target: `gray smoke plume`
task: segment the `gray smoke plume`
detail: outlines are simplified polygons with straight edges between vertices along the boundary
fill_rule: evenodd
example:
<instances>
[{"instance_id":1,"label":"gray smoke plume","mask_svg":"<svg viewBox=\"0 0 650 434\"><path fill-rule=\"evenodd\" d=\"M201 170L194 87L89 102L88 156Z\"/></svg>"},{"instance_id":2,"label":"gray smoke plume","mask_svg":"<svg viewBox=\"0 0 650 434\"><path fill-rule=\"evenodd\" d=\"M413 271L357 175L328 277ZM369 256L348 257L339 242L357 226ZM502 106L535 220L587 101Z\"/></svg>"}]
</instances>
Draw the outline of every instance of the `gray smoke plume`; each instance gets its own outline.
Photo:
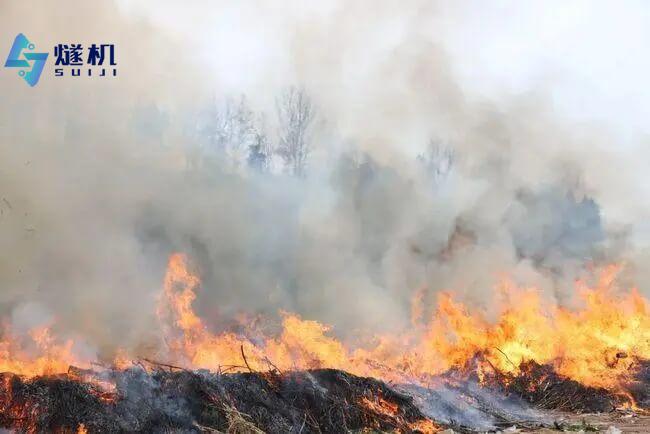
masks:
<instances>
[{"instance_id":1,"label":"gray smoke plume","mask_svg":"<svg viewBox=\"0 0 650 434\"><path fill-rule=\"evenodd\" d=\"M430 296L440 289L454 289L476 306L490 309L490 289L504 273L527 285L539 285L550 298L569 303L571 282L586 266L624 259L641 290L649 277L637 268L643 257L644 183L638 181L646 155L627 143L628 153L611 151L619 136L605 127L571 120L557 112L544 86L521 93L504 92L497 97L474 93L455 69L454 56L446 47L445 32L453 25L471 32L470 6L460 3L454 6L415 0L408 5L391 1L350 3L336 0L315 3L250 1L237 2L184 2L182 6L163 2L4 2L0 5L1 51L7 53L16 33L23 32L43 51L51 52L55 43L115 43L119 74L116 78L54 77L52 58L35 89L24 84L12 69L3 69L0 79L0 236L5 253L0 264L0 310L22 328L56 319L58 331L83 337L91 351L107 355L116 347L144 348L156 341L155 304L169 253L186 251L199 270L203 281L196 308L214 328L225 327L238 312L276 314L281 308L334 325L337 334L352 336L359 330L387 331L409 326L410 297L424 287ZM307 123L287 115L287 104L305 105L286 95L304 95L311 111ZM306 146L301 170L287 170L291 151Z\"/></svg>"}]
</instances>

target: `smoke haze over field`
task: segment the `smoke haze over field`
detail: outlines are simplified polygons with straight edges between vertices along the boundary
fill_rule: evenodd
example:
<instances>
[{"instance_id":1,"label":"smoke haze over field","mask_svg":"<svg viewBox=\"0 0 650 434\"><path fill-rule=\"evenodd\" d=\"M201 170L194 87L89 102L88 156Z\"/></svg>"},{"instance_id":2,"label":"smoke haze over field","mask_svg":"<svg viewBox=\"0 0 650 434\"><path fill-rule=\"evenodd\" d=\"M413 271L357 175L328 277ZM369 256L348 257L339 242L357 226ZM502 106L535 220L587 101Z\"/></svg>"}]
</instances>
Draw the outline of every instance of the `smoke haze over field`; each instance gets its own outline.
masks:
<instances>
[{"instance_id":1,"label":"smoke haze over field","mask_svg":"<svg viewBox=\"0 0 650 434\"><path fill-rule=\"evenodd\" d=\"M526 285L539 285L549 297L570 304L567 289L586 266L622 260L627 262L627 277L648 294L650 278L642 269L647 256L647 139L640 120L650 104L646 94L614 113L604 108L619 85L622 94L631 92L632 69L649 72L650 66L627 59L624 72L594 66L607 75L608 95L597 85L567 92L567 85L584 71L564 59L579 51L587 61L595 57L573 38L570 50L555 51L558 36L571 36L571 22L591 30L575 14L589 5L577 2L567 9L551 4L567 22L525 31L511 24L494 31L503 20L500 7L459 2L326 1L311 5L304 2L131 2L124 0L113 3L6 1L0 5L1 53L6 55L16 34L23 31L39 50L51 52L55 43L115 43L119 74L117 78L55 78L51 58L37 87L29 88L8 68L0 76L0 240L5 252L0 263L0 308L19 329L56 318L58 328L84 336L92 350L112 350L117 335L121 345L144 345L155 339L153 314L167 256L176 250L189 253L204 280L197 310L217 327L240 311L272 313L284 308L335 325L337 331L407 327L411 296L420 288L457 290L476 305L490 309L489 290L504 274ZM279 141L276 105L290 85L305 90L317 113L308 135L311 151L304 177L286 174L279 162L275 170L260 171L206 146L199 120L212 117L206 108L243 95L272 146ZM597 54L601 58L612 56L644 33L634 26ZM494 70L511 55L504 41L519 40L516 67L500 76ZM627 1L612 11L612 4L601 4L613 23L642 5ZM526 53L533 53L538 79L527 74ZM469 43L457 37L462 33L485 36ZM576 113L577 99L584 101L589 113ZM533 12L518 7L517 14L528 18ZM604 18L596 11L589 16L596 24Z\"/></svg>"}]
</instances>

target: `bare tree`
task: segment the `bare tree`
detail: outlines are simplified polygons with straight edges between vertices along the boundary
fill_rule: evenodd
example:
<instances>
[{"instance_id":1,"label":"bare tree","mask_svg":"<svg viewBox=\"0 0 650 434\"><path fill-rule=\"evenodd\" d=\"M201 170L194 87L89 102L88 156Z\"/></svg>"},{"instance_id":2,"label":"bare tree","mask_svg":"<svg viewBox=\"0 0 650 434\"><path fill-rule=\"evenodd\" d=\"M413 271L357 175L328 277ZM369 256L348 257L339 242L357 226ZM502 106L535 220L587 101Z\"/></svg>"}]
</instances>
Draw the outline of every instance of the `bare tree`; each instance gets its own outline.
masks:
<instances>
[{"instance_id":1,"label":"bare tree","mask_svg":"<svg viewBox=\"0 0 650 434\"><path fill-rule=\"evenodd\" d=\"M453 167L456 157L453 149L443 144L432 139L428 145L426 153L418 155L418 159L424 166L431 177L434 184L438 184L449 175Z\"/></svg>"},{"instance_id":2,"label":"bare tree","mask_svg":"<svg viewBox=\"0 0 650 434\"><path fill-rule=\"evenodd\" d=\"M267 135L266 118L265 113L259 113L256 117L254 125L253 138L249 145L248 152L248 166L253 169L259 172L268 172L271 168L271 157L273 153L273 146Z\"/></svg>"},{"instance_id":3,"label":"bare tree","mask_svg":"<svg viewBox=\"0 0 650 434\"><path fill-rule=\"evenodd\" d=\"M241 95L239 99L227 98L219 103L213 102L204 112L197 131L203 142L204 151L220 158L225 157L227 161L235 167L239 167L247 161L249 149L257 139L258 132L255 125L254 114L248 105L245 97Z\"/></svg>"},{"instance_id":4,"label":"bare tree","mask_svg":"<svg viewBox=\"0 0 650 434\"><path fill-rule=\"evenodd\" d=\"M284 160L288 170L294 175L303 176L310 150L309 131L315 116L315 109L311 100L303 89L291 87L276 101L279 130L279 139L277 152Z\"/></svg>"},{"instance_id":5,"label":"bare tree","mask_svg":"<svg viewBox=\"0 0 650 434\"><path fill-rule=\"evenodd\" d=\"M255 136L254 142L249 146L248 163L249 167L260 172L266 172L269 168L269 162L268 141L266 136L263 131L258 130Z\"/></svg>"}]
</instances>

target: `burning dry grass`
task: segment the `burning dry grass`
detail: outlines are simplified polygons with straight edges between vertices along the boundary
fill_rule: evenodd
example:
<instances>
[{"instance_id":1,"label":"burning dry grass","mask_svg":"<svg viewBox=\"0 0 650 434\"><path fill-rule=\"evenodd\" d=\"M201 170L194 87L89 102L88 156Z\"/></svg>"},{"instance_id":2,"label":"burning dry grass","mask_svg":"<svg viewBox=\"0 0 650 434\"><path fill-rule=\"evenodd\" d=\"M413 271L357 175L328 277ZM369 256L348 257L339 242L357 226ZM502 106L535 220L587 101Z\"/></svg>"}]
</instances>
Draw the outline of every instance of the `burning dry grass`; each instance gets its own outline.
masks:
<instances>
[{"instance_id":1,"label":"burning dry grass","mask_svg":"<svg viewBox=\"0 0 650 434\"><path fill-rule=\"evenodd\" d=\"M214 374L205 372L173 371L158 369L148 373L140 367L110 373L117 386L113 400L104 400L94 383L82 382L68 376L24 378L9 374L4 375L0 392L2 411L1 425L25 432L75 432L81 427L89 432L167 432L178 430L185 432L270 433L310 432L335 433L365 429L395 432L413 432L432 433L438 431L439 427L423 415L410 398L394 391L379 380L357 377L337 370L314 370L277 375L272 382L265 374L253 373Z\"/></svg>"},{"instance_id":2,"label":"burning dry grass","mask_svg":"<svg viewBox=\"0 0 650 434\"><path fill-rule=\"evenodd\" d=\"M623 395L618 395L603 388L586 386L574 380L562 376L555 372L550 365L540 365L532 361L523 363L515 373L502 373L498 372L485 379L485 384L523 398L530 403L540 408L582 413L591 412L609 412L620 406L628 405L631 397Z\"/></svg>"},{"instance_id":3,"label":"burning dry grass","mask_svg":"<svg viewBox=\"0 0 650 434\"><path fill-rule=\"evenodd\" d=\"M2 413L1 425L17 428L64 429L111 430L145 431L153 429L228 430L232 432L319 432L364 429L434 432L436 425L422 414L409 399L378 380L425 385L437 377L459 383L472 380L484 388L518 396L536 407L572 411L607 411L620 406L649 407L650 318L647 300L636 291L621 291L614 282L619 267L605 268L594 287L578 281L577 293L584 305L573 311L546 302L535 288L520 288L506 282L495 290L501 313L497 321L488 321L481 313L472 312L447 292L440 295L430 320L424 321L423 296L415 297L413 329L405 333L375 337L376 346L352 349L331 335L328 326L284 312L281 332L275 336L262 336L246 325L241 332L213 333L192 308L201 281L190 269L186 256L177 254L171 256L157 310L164 336L165 348L157 356L171 363L151 371L136 367L123 352L116 369L108 370L109 378L99 378L90 371L74 369L64 376L56 375L75 363L89 367L73 355L73 341L59 343L46 327L35 330L22 342L9 333L0 345L0 368L12 373L3 376ZM210 369L214 374L195 370Z\"/></svg>"},{"instance_id":4,"label":"burning dry grass","mask_svg":"<svg viewBox=\"0 0 650 434\"><path fill-rule=\"evenodd\" d=\"M604 268L594 288L577 281L576 291L584 306L574 311L545 302L536 288L520 288L506 282L497 288L496 296L501 306L501 314L496 322L490 322L479 313L473 313L447 293L441 294L431 320L409 332L397 335L377 336L374 348L350 349L329 334L329 328L315 321L303 320L296 315L285 313L279 337L250 340L240 335L211 333L191 308L200 280L190 273L184 255L173 255L165 279L165 289L158 314L174 326L167 339L173 356L186 365L216 370L225 365L241 366L238 348L245 348L248 355L247 366L257 370L267 370L270 364L282 370L328 367L345 370L360 375L401 382L426 379L453 370L465 370L467 375L477 375L480 383L496 375L507 386L519 379L531 377L530 366L543 366L559 378L572 380L592 390L603 389L633 401L626 387L636 379L639 361L650 358L650 317L647 300L635 290L625 292L616 287L615 278L620 268L616 266ZM417 317L421 317L421 309L416 309Z\"/></svg>"}]
</instances>

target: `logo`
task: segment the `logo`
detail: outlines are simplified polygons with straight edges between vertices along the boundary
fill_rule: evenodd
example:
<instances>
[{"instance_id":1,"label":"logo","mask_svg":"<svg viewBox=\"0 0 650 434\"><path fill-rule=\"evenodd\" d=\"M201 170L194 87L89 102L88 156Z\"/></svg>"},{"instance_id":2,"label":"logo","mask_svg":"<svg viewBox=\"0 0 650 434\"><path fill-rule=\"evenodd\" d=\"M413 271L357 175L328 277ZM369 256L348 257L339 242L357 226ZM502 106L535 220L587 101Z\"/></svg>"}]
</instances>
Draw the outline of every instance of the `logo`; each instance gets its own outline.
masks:
<instances>
[{"instance_id":1,"label":"logo","mask_svg":"<svg viewBox=\"0 0 650 434\"><path fill-rule=\"evenodd\" d=\"M67 76L75 78L82 77L117 77L117 67L114 44L106 43L94 43L86 47L79 43L59 43L54 48L55 67L54 72L54 77L62 77ZM15 39L5 63L5 68L20 68L18 74L32 87L38 83L42 73L49 54L33 52L35 45L29 41L24 34L19 33Z\"/></svg>"},{"instance_id":2,"label":"logo","mask_svg":"<svg viewBox=\"0 0 650 434\"><path fill-rule=\"evenodd\" d=\"M94 43L85 48L81 43L65 43L54 46L55 68L55 77L61 77L65 76L76 77L84 76L93 77L117 77L117 71L115 57L115 48L114 44Z\"/></svg>"},{"instance_id":3,"label":"logo","mask_svg":"<svg viewBox=\"0 0 650 434\"><path fill-rule=\"evenodd\" d=\"M35 45L28 40L23 33L19 33L16 37L13 44L4 66L11 68L23 68L17 73L32 87L38 83L49 53L42 53L30 52L35 49ZM25 58L21 59L21 54Z\"/></svg>"}]
</instances>

